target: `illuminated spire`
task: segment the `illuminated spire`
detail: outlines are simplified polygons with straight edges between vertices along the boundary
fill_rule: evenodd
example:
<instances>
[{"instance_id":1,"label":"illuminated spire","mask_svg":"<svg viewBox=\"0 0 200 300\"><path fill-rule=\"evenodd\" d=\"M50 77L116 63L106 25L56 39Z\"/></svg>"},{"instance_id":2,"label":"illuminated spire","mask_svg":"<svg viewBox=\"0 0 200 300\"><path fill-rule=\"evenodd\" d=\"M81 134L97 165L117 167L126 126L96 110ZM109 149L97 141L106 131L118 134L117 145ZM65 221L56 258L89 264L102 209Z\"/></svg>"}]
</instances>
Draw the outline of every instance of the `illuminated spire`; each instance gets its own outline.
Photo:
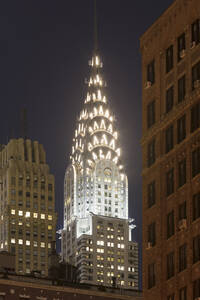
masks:
<instances>
[{"instance_id":1,"label":"illuminated spire","mask_svg":"<svg viewBox=\"0 0 200 300\"><path fill-rule=\"evenodd\" d=\"M98 34L97 19L97 5L96 0L94 0L94 53L97 54L98 50Z\"/></svg>"},{"instance_id":2,"label":"illuminated spire","mask_svg":"<svg viewBox=\"0 0 200 300\"><path fill-rule=\"evenodd\" d=\"M79 168L83 168L83 166L87 166L88 170L92 171L95 165L94 163L100 160L104 159L112 161L117 165L121 166L120 170L123 169L120 159L121 152L118 140L118 134L115 128L115 119L108 103L105 91L106 85L101 72L103 65L99 55L95 53L89 62L90 70L90 76L86 83L88 87L84 104L84 106L80 113L77 124L73 141L71 159L72 157L72 163L76 164Z\"/></svg>"}]
</instances>

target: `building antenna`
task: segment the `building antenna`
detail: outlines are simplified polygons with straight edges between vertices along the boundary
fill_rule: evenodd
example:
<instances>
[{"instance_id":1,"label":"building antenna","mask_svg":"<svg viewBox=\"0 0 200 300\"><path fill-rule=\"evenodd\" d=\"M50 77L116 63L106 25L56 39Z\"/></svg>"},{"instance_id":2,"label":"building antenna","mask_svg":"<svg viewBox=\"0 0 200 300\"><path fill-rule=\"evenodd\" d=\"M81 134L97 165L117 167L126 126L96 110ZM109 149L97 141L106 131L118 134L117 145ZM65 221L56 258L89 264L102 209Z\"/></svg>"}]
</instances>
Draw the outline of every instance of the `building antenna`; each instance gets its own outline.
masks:
<instances>
[{"instance_id":1,"label":"building antenna","mask_svg":"<svg viewBox=\"0 0 200 300\"><path fill-rule=\"evenodd\" d=\"M21 134L23 139L26 140L27 138L27 112L26 108L23 108L21 112Z\"/></svg>"},{"instance_id":2,"label":"building antenna","mask_svg":"<svg viewBox=\"0 0 200 300\"><path fill-rule=\"evenodd\" d=\"M98 1L94 0L94 52L97 53L98 49L98 36L97 21L97 2Z\"/></svg>"}]
</instances>

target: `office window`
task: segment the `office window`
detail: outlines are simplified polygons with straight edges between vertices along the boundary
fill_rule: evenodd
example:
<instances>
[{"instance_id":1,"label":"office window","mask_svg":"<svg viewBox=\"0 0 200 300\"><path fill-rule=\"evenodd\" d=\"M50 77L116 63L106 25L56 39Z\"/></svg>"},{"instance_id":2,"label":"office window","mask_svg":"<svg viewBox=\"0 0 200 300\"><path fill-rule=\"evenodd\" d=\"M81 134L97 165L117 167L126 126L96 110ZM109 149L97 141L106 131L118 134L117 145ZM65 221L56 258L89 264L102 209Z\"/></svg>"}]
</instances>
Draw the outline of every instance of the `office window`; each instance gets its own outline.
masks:
<instances>
[{"instance_id":1,"label":"office window","mask_svg":"<svg viewBox=\"0 0 200 300\"><path fill-rule=\"evenodd\" d=\"M178 45L177 50L178 50L177 54L177 58L178 62L185 56L185 51L186 47L185 42L185 33L184 33L180 35L177 40L177 47Z\"/></svg>"},{"instance_id":2,"label":"office window","mask_svg":"<svg viewBox=\"0 0 200 300\"><path fill-rule=\"evenodd\" d=\"M174 102L174 88L172 85L166 92L166 113L167 113L172 110Z\"/></svg>"},{"instance_id":3,"label":"office window","mask_svg":"<svg viewBox=\"0 0 200 300\"><path fill-rule=\"evenodd\" d=\"M171 45L166 51L166 73L168 73L173 67L173 45Z\"/></svg>"},{"instance_id":4,"label":"office window","mask_svg":"<svg viewBox=\"0 0 200 300\"><path fill-rule=\"evenodd\" d=\"M200 147L197 148L197 149L192 152L192 177L194 177L198 174L200 173Z\"/></svg>"},{"instance_id":5,"label":"office window","mask_svg":"<svg viewBox=\"0 0 200 300\"><path fill-rule=\"evenodd\" d=\"M194 90L196 88L200 87L199 81L200 79L200 62L199 62L193 66L192 71L192 90Z\"/></svg>"},{"instance_id":6,"label":"office window","mask_svg":"<svg viewBox=\"0 0 200 300\"><path fill-rule=\"evenodd\" d=\"M148 208L149 208L155 204L156 198L155 183L155 181L152 181L152 182L148 184L147 189L147 194L148 204Z\"/></svg>"},{"instance_id":7,"label":"office window","mask_svg":"<svg viewBox=\"0 0 200 300\"><path fill-rule=\"evenodd\" d=\"M166 174L166 196L168 196L172 194L173 192L174 194L174 170L173 168L169 170Z\"/></svg>"},{"instance_id":8,"label":"office window","mask_svg":"<svg viewBox=\"0 0 200 300\"><path fill-rule=\"evenodd\" d=\"M149 226L148 224L148 242L151 243L151 246L155 246L156 244L156 225L154 221L153 224L152 222Z\"/></svg>"},{"instance_id":9,"label":"office window","mask_svg":"<svg viewBox=\"0 0 200 300\"><path fill-rule=\"evenodd\" d=\"M174 276L174 252L172 252L168 254L167 257L167 279L168 279Z\"/></svg>"},{"instance_id":10,"label":"office window","mask_svg":"<svg viewBox=\"0 0 200 300\"><path fill-rule=\"evenodd\" d=\"M149 264L148 267L148 287L149 289L155 286L156 282L155 273L155 263L151 263L153 264Z\"/></svg>"},{"instance_id":11,"label":"office window","mask_svg":"<svg viewBox=\"0 0 200 300\"><path fill-rule=\"evenodd\" d=\"M199 297L200 297L200 279L198 279L194 281L193 284L193 298L194 300Z\"/></svg>"},{"instance_id":12,"label":"office window","mask_svg":"<svg viewBox=\"0 0 200 300\"><path fill-rule=\"evenodd\" d=\"M148 163L148 167L150 167L155 161L155 139L153 139L148 145L148 159L147 157L148 162L146 163Z\"/></svg>"},{"instance_id":13,"label":"office window","mask_svg":"<svg viewBox=\"0 0 200 300\"><path fill-rule=\"evenodd\" d=\"M174 146L173 133L173 125L172 125L166 129L165 136L166 141L165 148L165 152L167 153L171 150L172 150Z\"/></svg>"},{"instance_id":14,"label":"office window","mask_svg":"<svg viewBox=\"0 0 200 300\"><path fill-rule=\"evenodd\" d=\"M187 245L185 244L180 247L179 248L179 272L180 272L186 269L187 267Z\"/></svg>"},{"instance_id":15,"label":"office window","mask_svg":"<svg viewBox=\"0 0 200 300\"><path fill-rule=\"evenodd\" d=\"M171 211L171 212L167 214L167 239L174 235L174 211Z\"/></svg>"},{"instance_id":16,"label":"office window","mask_svg":"<svg viewBox=\"0 0 200 300\"><path fill-rule=\"evenodd\" d=\"M179 187L183 186L186 182L186 159L184 159L178 163L178 185Z\"/></svg>"},{"instance_id":17,"label":"office window","mask_svg":"<svg viewBox=\"0 0 200 300\"><path fill-rule=\"evenodd\" d=\"M170 294L167 298L167 300L175 300L175 297L173 293L171 296Z\"/></svg>"},{"instance_id":18,"label":"office window","mask_svg":"<svg viewBox=\"0 0 200 300\"><path fill-rule=\"evenodd\" d=\"M200 41L200 19L197 19L191 26L191 32L192 42L191 40L192 44L194 41L196 46Z\"/></svg>"},{"instance_id":19,"label":"office window","mask_svg":"<svg viewBox=\"0 0 200 300\"><path fill-rule=\"evenodd\" d=\"M193 197L193 221L194 221L200 217L200 193L196 193L198 194L194 194Z\"/></svg>"},{"instance_id":20,"label":"office window","mask_svg":"<svg viewBox=\"0 0 200 300\"><path fill-rule=\"evenodd\" d=\"M150 128L155 122L155 101L153 101L149 103L147 107L147 127Z\"/></svg>"},{"instance_id":21,"label":"office window","mask_svg":"<svg viewBox=\"0 0 200 300\"><path fill-rule=\"evenodd\" d=\"M186 82L185 75L183 75L178 81L178 103L182 102L185 98L186 92Z\"/></svg>"},{"instance_id":22,"label":"office window","mask_svg":"<svg viewBox=\"0 0 200 300\"><path fill-rule=\"evenodd\" d=\"M179 220L186 219L187 217L187 213L186 209L187 205L186 207L186 201L182 203L179 205Z\"/></svg>"},{"instance_id":23,"label":"office window","mask_svg":"<svg viewBox=\"0 0 200 300\"><path fill-rule=\"evenodd\" d=\"M179 300L187 300L187 287L184 287L180 289L179 292Z\"/></svg>"},{"instance_id":24,"label":"office window","mask_svg":"<svg viewBox=\"0 0 200 300\"><path fill-rule=\"evenodd\" d=\"M199 235L195 237L194 236L193 243L193 263L195 263L199 261L200 261L200 235Z\"/></svg>"},{"instance_id":25,"label":"office window","mask_svg":"<svg viewBox=\"0 0 200 300\"><path fill-rule=\"evenodd\" d=\"M199 128L200 124L200 103L198 103L194 105L191 109L191 132L193 132L197 129Z\"/></svg>"},{"instance_id":26,"label":"office window","mask_svg":"<svg viewBox=\"0 0 200 300\"><path fill-rule=\"evenodd\" d=\"M152 83L150 84L154 84L155 82L155 64L154 60L150 62L147 66L147 81L150 82Z\"/></svg>"},{"instance_id":27,"label":"office window","mask_svg":"<svg viewBox=\"0 0 200 300\"><path fill-rule=\"evenodd\" d=\"M185 139L186 135L186 117L184 114L179 120L178 118L177 125L177 143L179 143L183 141Z\"/></svg>"}]
</instances>

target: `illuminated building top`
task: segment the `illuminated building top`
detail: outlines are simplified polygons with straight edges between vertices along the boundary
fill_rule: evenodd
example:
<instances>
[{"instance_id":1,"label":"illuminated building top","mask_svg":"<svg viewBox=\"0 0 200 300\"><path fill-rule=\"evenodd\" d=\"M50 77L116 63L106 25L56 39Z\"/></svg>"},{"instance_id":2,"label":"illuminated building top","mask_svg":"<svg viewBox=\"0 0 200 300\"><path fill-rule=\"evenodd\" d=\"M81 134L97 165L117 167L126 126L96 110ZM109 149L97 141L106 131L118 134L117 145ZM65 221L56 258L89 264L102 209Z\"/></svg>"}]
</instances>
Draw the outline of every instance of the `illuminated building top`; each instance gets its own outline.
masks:
<instances>
[{"instance_id":1,"label":"illuminated building top","mask_svg":"<svg viewBox=\"0 0 200 300\"><path fill-rule=\"evenodd\" d=\"M123 166L120 159L121 151L118 139L118 133L115 127L115 118L109 106L105 91L106 85L101 74L101 70L103 65L99 56L95 54L89 64L91 70L89 79L87 82L88 88L84 104L77 121L72 147L71 164L67 169L65 179L65 206L64 227L71 224L74 218L78 218L78 222L80 225L78 236L82 233L91 233L89 218L90 213L101 215L126 219L128 218L128 184L126 174L124 173Z\"/></svg>"}]
</instances>

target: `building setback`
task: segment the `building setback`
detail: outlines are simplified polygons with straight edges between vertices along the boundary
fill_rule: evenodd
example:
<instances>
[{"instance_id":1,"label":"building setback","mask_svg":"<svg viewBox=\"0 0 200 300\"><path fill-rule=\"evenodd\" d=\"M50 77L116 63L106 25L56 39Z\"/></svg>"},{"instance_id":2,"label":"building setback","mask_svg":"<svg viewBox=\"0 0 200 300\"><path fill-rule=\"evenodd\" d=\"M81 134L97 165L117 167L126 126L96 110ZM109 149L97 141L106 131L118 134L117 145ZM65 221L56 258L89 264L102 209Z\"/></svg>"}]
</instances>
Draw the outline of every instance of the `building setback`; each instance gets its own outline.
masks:
<instances>
[{"instance_id":1,"label":"building setback","mask_svg":"<svg viewBox=\"0 0 200 300\"><path fill-rule=\"evenodd\" d=\"M142 112L143 116L143 133L142 138L143 168L142 172L143 180L143 285L144 299L171 300L190 300L200 299L200 263L200 127L200 0L176 0L150 28L141 36L143 104Z\"/></svg>"},{"instance_id":2,"label":"building setback","mask_svg":"<svg viewBox=\"0 0 200 300\"><path fill-rule=\"evenodd\" d=\"M128 181L121 158L121 150L119 142L118 133L116 129L115 120L111 107L105 93L106 84L102 76L102 62L96 50L90 62L90 77L87 82L88 88L83 107L77 119L76 128L73 141L71 159L71 163L66 170L64 196L64 227L62 233L62 258L68 262L73 262L78 268L80 282L110 286L118 286L126 288L138 289L138 244L132 241L131 232L134 227L133 223L133 219L128 218Z\"/></svg>"},{"instance_id":3,"label":"building setback","mask_svg":"<svg viewBox=\"0 0 200 300\"><path fill-rule=\"evenodd\" d=\"M56 222L55 206L54 187L54 177L49 171L49 167L46 163L46 158L43 146L36 141L27 140L21 139L11 139L6 146L1 146L0 153L0 247L1 251L7 251L15 255L15 268L17 273L22 274L29 273L34 270L40 270L43 276L48 274L48 256L51 250L51 242L55 240Z\"/></svg>"}]
</instances>

